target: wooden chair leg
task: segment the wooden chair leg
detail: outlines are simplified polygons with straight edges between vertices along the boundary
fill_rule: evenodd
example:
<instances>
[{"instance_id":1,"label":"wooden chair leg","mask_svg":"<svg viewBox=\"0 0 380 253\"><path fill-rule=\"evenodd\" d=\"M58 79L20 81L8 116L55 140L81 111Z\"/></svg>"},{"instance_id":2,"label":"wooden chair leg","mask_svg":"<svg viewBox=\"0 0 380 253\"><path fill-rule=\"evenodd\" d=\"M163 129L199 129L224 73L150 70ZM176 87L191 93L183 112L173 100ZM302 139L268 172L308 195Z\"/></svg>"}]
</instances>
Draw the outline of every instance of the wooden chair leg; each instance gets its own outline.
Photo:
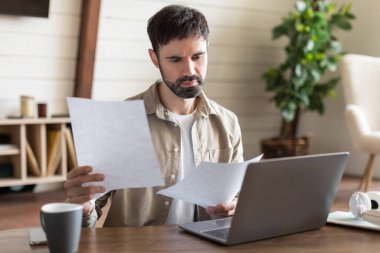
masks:
<instances>
[{"instance_id":1,"label":"wooden chair leg","mask_svg":"<svg viewBox=\"0 0 380 253\"><path fill-rule=\"evenodd\" d=\"M370 154L369 158L366 165L365 170L360 183L359 188L360 189L362 189L362 186L364 186L363 192L367 192L370 186L372 180L373 174L373 164L375 156L374 154Z\"/></svg>"},{"instance_id":2,"label":"wooden chair leg","mask_svg":"<svg viewBox=\"0 0 380 253\"><path fill-rule=\"evenodd\" d=\"M365 184L368 174L368 161L367 159L367 163L364 169L364 171L362 177L361 176L359 187L358 187L361 192L362 189L364 184Z\"/></svg>"}]
</instances>

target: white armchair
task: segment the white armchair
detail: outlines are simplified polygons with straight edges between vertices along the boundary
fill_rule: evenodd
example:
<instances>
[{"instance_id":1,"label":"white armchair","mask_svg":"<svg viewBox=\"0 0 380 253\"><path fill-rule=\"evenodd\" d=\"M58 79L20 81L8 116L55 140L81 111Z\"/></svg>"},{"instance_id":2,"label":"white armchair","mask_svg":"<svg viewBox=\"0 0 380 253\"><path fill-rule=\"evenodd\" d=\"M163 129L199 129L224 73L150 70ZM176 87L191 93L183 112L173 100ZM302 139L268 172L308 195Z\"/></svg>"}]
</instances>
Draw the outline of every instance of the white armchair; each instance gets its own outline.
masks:
<instances>
[{"instance_id":1,"label":"white armchair","mask_svg":"<svg viewBox=\"0 0 380 253\"><path fill-rule=\"evenodd\" d=\"M345 116L347 125L355 147L361 151L370 155L361 180L360 187L366 192L370 186L373 174L373 163L376 155L380 155L380 58L361 55L347 54L344 58L341 65L343 86L346 102Z\"/></svg>"}]
</instances>

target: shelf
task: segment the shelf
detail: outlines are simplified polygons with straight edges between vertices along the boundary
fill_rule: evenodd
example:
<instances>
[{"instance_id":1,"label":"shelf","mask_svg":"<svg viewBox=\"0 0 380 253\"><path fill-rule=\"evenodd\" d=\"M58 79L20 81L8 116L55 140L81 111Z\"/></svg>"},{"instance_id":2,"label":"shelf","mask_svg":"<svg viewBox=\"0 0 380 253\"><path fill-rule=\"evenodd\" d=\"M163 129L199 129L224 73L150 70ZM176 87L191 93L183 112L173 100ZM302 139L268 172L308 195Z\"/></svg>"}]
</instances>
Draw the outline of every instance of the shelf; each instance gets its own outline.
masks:
<instances>
[{"instance_id":1,"label":"shelf","mask_svg":"<svg viewBox=\"0 0 380 253\"><path fill-rule=\"evenodd\" d=\"M20 150L16 145L10 144L0 144L0 156L12 155L16 155L20 154Z\"/></svg>"},{"instance_id":2,"label":"shelf","mask_svg":"<svg viewBox=\"0 0 380 253\"><path fill-rule=\"evenodd\" d=\"M70 123L70 119L68 118L66 118L62 117L64 118L32 118L12 119L0 119L0 125L16 125L29 124L27 125L35 124L39 125L44 124L53 124Z\"/></svg>"},{"instance_id":3,"label":"shelf","mask_svg":"<svg viewBox=\"0 0 380 253\"><path fill-rule=\"evenodd\" d=\"M20 150L18 149L11 149L7 150L0 150L0 156L15 155L16 155L20 154Z\"/></svg>"},{"instance_id":4,"label":"shelf","mask_svg":"<svg viewBox=\"0 0 380 253\"><path fill-rule=\"evenodd\" d=\"M72 136L68 134L69 130L67 126L70 122L69 118L41 118L36 119L0 119L0 134L7 136L5 144L0 144L0 164L8 164L11 168L12 173L8 177L0 177L0 187L36 184L43 183L61 182L65 181L68 170L76 166L68 157L74 157L71 151ZM51 145L51 132L55 133L55 137L53 140L54 145Z\"/></svg>"},{"instance_id":5,"label":"shelf","mask_svg":"<svg viewBox=\"0 0 380 253\"><path fill-rule=\"evenodd\" d=\"M0 187L4 187L22 185L27 185L34 184L45 183L62 182L66 180L66 177L62 176L52 176L50 177L44 177L46 178L40 177L29 177L25 179L22 180L18 178L0 178Z\"/></svg>"}]
</instances>

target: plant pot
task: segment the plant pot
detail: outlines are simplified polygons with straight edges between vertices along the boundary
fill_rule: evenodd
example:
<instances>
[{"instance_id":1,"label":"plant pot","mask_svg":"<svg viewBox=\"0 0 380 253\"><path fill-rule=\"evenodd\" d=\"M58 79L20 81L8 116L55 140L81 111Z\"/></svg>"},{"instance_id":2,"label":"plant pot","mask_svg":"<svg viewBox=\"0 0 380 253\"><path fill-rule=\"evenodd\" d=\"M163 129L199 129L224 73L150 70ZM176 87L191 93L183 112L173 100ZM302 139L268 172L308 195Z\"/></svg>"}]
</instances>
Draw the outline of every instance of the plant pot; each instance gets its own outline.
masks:
<instances>
[{"instance_id":1,"label":"plant pot","mask_svg":"<svg viewBox=\"0 0 380 253\"><path fill-rule=\"evenodd\" d=\"M273 158L293 156L306 155L308 148L308 137L299 137L301 138L289 139L273 138L265 139L261 141L261 149L264 155L264 158Z\"/></svg>"}]
</instances>

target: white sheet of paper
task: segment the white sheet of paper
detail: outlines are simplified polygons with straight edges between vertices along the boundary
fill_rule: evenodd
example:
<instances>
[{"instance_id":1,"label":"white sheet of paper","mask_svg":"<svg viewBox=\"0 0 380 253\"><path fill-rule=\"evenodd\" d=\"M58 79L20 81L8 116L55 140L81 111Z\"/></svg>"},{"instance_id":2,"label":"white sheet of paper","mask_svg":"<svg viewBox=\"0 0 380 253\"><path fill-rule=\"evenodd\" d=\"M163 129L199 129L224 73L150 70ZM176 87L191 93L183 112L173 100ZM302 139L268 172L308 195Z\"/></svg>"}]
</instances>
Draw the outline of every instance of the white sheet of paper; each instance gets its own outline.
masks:
<instances>
[{"instance_id":1,"label":"white sheet of paper","mask_svg":"<svg viewBox=\"0 0 380 253\"><path fill-rule=\"evenodd\" d=\"M106 188L106 192L117 189L144 187L164 185L164 183L153 145L150 133L144 105L142 101L109 102L78 98L67 98L69 108L72 127L77 158L79 166L88 165L92 166L94 172L105 174L105 181L101 183L91 183L101 185ZM102 196L98 193L94 198Z\"/></svg>"},{"instance_id":2,"label":"white sheet of paper","mask_svg":"<svg viewBox=\"0 0 380 253\"><path fill-rule=\"evenodd\" d=\"M241 163L217 163L203 162L181 181L172 186L157 192L159 194L165 195L174 198L180 199L190 203L196 204L205 207L210 206L214 206L232 201L233 199L240 190L248 163L257 162L261 159L262 155L259 156Z\"/></svg>"},{"instance_id":3,"label":"white sheet of paper","mask_svg":"<svg viewBox=\"0 0 380 253\"><path fill-rule=\"evenodd\" d=\"M368 222L364 220L355 218L353 214L351 212L337 211L336 211L329 214L327 220L328 224L329 223L348 226L373 230L380 231L380 227L374 224Z\"/></svg>"}]
</instances>

